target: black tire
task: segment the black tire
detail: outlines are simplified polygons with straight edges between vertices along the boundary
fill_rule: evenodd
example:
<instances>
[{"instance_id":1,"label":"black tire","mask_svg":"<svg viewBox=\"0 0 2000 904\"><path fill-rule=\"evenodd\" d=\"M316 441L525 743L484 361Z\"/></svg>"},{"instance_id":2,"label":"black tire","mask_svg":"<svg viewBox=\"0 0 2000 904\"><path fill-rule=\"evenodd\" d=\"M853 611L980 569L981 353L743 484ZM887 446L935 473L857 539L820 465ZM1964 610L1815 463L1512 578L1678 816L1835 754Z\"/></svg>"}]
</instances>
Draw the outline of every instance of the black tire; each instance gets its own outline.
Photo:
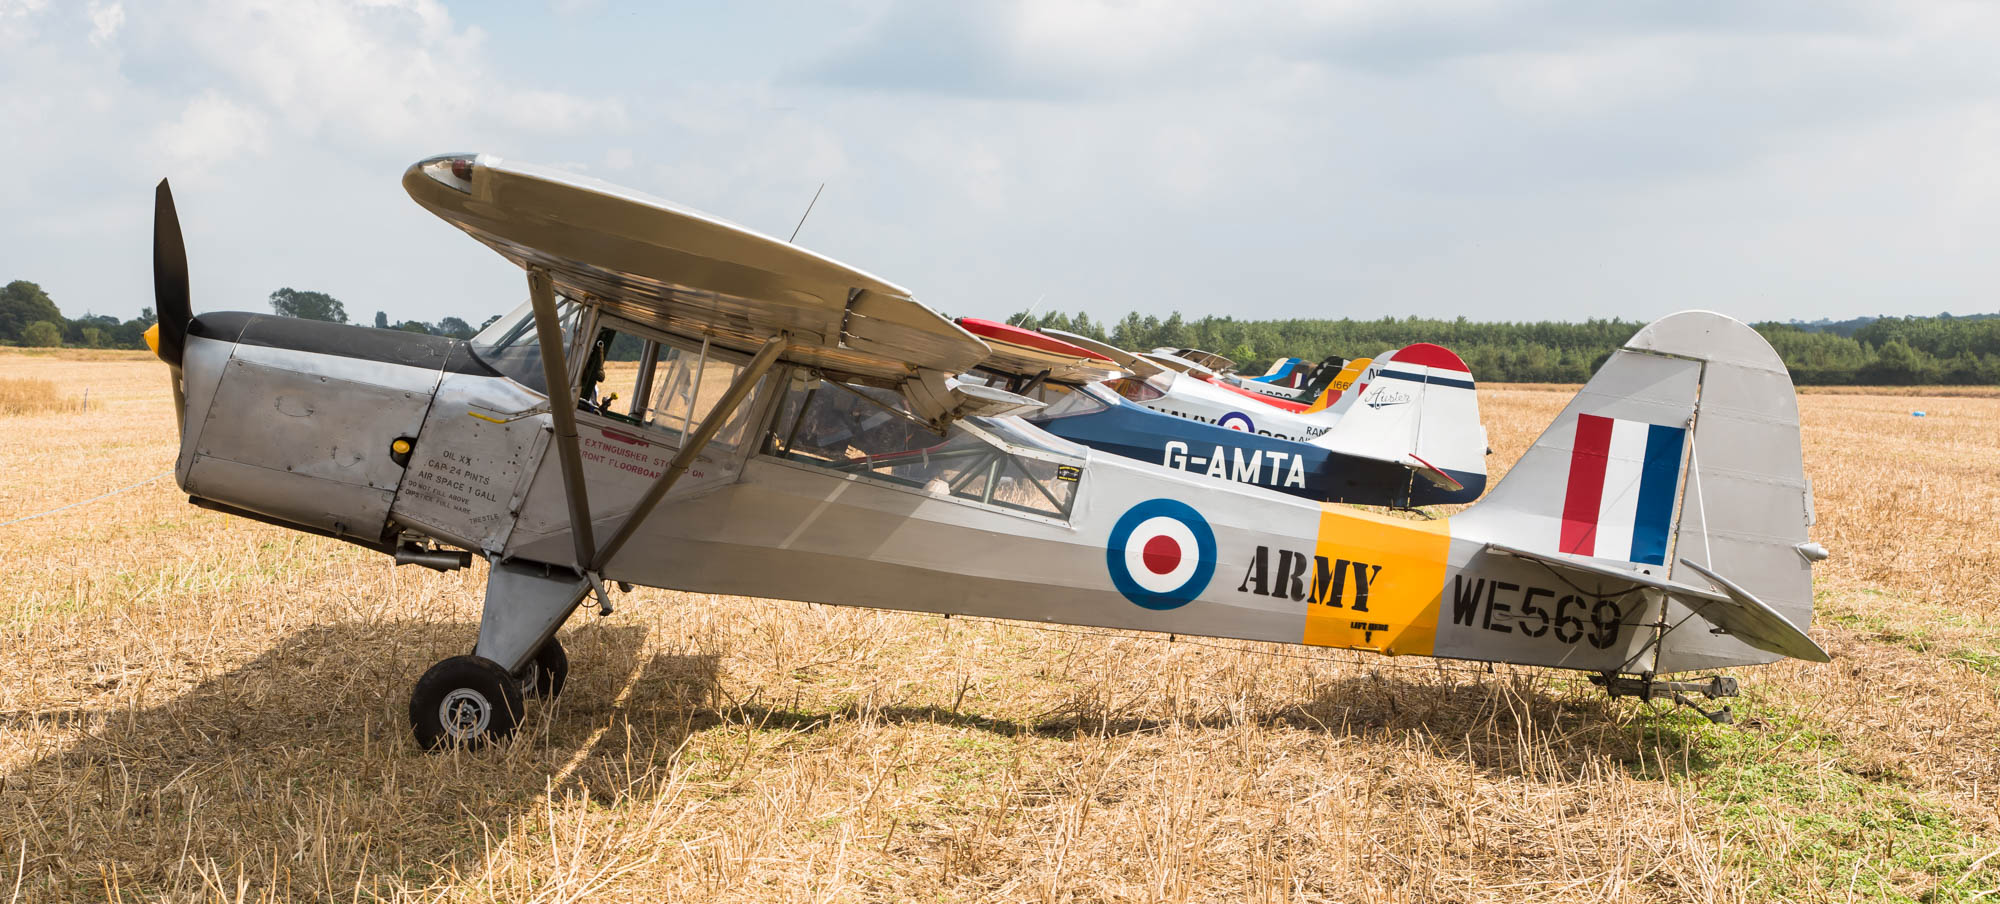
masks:
<instances>
[{"instance_id":1,"label":"black tire","mask_svg":"<svg viewBox=\"0 0 2000 904\"><path fill-rule=\"evenodd\" d=\"M525 668L522 684L525 695L539 699L552 700L560 694L566 681L569 664L565 650L558 640L552 637L541 648Z\"/></svg>"},{"instance_id":2,"label":"black tire","mask_svg":"<svg viewBox=\"0 0 2000 904\"><path fill-rule=\"evenodd\" d=\"M455 745L471 749L511 736L518 727L524 704L521 686L498 664L480 657L467 655L450 657L432 666L417 682L410 701L410 719L417 743L429 751Z\"/></svg>"}]
</instances>

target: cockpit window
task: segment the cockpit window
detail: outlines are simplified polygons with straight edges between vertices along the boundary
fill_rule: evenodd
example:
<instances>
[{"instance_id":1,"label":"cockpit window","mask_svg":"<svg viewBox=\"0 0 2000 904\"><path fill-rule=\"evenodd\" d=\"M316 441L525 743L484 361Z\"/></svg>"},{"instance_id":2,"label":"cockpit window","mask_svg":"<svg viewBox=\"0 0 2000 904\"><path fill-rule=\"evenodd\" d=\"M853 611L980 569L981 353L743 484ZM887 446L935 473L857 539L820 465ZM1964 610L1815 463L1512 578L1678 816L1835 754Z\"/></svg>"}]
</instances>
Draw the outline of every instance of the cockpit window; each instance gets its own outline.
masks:
<instances>
[{"instance_id":1,"label":"cockpit window","mask_svg":"<svg viewBox=\"0 0 2000 904\"><path fill-rule=\"evenodd\" d=\"M1135 377L1125 377L1102 384L1125 398L1135 402L1143 402L1161 398L1164 393L1146 381Z\"/></svg>"},{"instance_id":2,"label":"cockpit window","mask_svg":"<svg viewBox=\"0 0 2000 904\"><path fill-rule=\"evenodd\" d=\"M523 302L520 306L481 330L469 343L473 353L485 363L507 377L544 395L548 392L531 302ZM582 307L565 299L558 302L558 315L566 348L575 328Z\"/></svg>"},{"instance_id":3,"label":"cockpit window","mask_svg":"<svg viewBox=\"0 0 2000 904\"><path fill-rule=\"evenodd\" d=\"M1037 423L1058 418L1092 413L1108 408L1110 404L1094 395L1095 390L1091 387L1081 387L1055 384L1053 390L1041 400L1047 403L1043 409L1023 416L1031 423Z\"/></svg>"},{"instance_id":4,"label":"cockpit window","mask_svg":"<svg viewBox=\"0 0 2000 904\"><path fill-rule=\"evenodd\" d=\"M911 414L901 394L888 390L821 380L794 384L767 440L766 451L775 456L983 504L1064 519L1072 507L1086 458L1083 448L1053 437L1013 417L958 420L941 436Z\"/></svg>"}]
</instances>

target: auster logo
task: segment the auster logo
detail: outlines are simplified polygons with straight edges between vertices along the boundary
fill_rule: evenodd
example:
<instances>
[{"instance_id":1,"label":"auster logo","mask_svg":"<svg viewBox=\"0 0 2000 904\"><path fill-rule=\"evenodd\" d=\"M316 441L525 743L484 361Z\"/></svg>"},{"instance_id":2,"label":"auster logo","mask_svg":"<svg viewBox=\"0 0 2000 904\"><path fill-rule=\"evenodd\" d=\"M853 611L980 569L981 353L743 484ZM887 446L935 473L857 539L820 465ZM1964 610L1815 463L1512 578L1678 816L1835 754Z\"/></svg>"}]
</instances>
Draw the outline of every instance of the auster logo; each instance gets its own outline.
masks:
<instances>
[{"instance_id":1,"label":"auster logo","mask_svg":"<svg viewBox=\"0 0 2000 904\"><path fill-rule=\"evenodd\" d=\"M1369 590L1378 581L1383 567L1341 558L1336 559L1279 549L1274 569L1270 548L1259 545L1238 591L1340 608L1348 608L1357 613L1368 613Z\"/></svg>"},{"instance_id":2,"label":"auster logo","mask_svg":"<svg viewBox=\"0 0 2000 904\"><path fill-rule=\"evenodd\" d=\"M1114 525L1107 543L1107 568L1115 587L1131 602L1147 609L1165 610L1179 607L1199 597L1212 579L1216 563L1216 541L1212 530L1204 518L1188 504L1176 500L1160 498L1133 505Z\"/></svg>"},{"instance_id":3,"label":"auster logo","mask_svg":"<svg viewBox=\"0 0 2000 904\"><path fill-rule=\"evenodd\" d=\"M1407 394L1382 388L1377 390L1366 403L1370 408L1378 410L1387 407L1406 404L1412 401Z\"/></svg>"}]
</instances>

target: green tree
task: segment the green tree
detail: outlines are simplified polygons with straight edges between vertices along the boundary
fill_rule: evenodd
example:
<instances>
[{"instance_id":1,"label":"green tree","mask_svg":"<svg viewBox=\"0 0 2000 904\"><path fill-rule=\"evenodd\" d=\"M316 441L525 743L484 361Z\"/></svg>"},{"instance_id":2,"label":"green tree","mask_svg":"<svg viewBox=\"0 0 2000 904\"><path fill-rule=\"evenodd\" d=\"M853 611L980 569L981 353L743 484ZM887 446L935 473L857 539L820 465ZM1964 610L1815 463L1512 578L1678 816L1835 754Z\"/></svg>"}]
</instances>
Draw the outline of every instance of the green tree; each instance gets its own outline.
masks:
<instances>
[{"instance_id":1,"label":"green tree","mask_svg":"<svg viewBox=\"0 0 2000 904\"><path fill-rule=\"evenodd\" d=\"M331 296L321 292L295 290L288 287L279 289L271 294L269 300L274 311L282 316L338 323L348 323L343 304Z\"/></svg>"},{"instance_id":2,"label":"green tree","mask_svg":"<svg viewBox=\"0 0 2000 904\"><path fill-rule=\"evenodd\" d=\"M477 332L464 320L456 317L444 317L437 323L437 329L440 334L456 339L468 339Z\"/></svg>"},{"instance_id":3,"label":"green tree","mask_svg":"<svg viewBox=\"0 0 2000 904\"><path fill-rule=\"evenodd\" d=\"M58 308L38 284L24 280L15 280L0 289L0 340L19 341L24 339L24 333L31 324L46 322L60 327L65 321Z\"/></svg>"},{"instance_id":4,"label":"green tree","mask_svg":"<svg viewBox=\"0 0 2000 904\"><path fill-rule=\"evenodd\" d=\"M33 347L60 347L62 343L62 331L56 324L48 321L37 321L28 325L23 331L21 339L23 345Z\"/></svg>"}]
</instances>

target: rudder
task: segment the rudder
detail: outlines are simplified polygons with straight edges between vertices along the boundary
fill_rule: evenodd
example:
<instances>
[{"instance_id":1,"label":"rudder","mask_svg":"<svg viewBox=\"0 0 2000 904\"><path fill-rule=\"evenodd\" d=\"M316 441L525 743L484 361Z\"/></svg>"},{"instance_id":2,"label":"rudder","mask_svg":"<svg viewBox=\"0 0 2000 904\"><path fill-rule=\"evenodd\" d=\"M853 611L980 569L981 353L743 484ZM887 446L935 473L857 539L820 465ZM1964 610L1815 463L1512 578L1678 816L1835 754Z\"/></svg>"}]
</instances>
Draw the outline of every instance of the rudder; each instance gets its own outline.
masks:
<instances>
[{"instance_id":1,"label":"rudder","mask_svg":"<svg viewBox=\"0 0 2000 904\"><path fill-rule=\"evenodd\" d=\"M1608 560L1628 570L1697 586L1712 584L1681 560L1708 568L1753 594L1802 630L1810 625L1812 602L1806 531L1811 522L1810 488L1804 477L1795 392L1783 362L1759 333L1739 321L1709 311L1670 314L1640 330L1606 362L1483 501L1453 520L1465 530L1502 538L1521 548ZM1779 656L1724 634L1710 633L1679 601L1668 601L1663 624L1680 626L1663 637L1650 671L1663 672L1771 661Z\"/></svg>"}]
</instances>

